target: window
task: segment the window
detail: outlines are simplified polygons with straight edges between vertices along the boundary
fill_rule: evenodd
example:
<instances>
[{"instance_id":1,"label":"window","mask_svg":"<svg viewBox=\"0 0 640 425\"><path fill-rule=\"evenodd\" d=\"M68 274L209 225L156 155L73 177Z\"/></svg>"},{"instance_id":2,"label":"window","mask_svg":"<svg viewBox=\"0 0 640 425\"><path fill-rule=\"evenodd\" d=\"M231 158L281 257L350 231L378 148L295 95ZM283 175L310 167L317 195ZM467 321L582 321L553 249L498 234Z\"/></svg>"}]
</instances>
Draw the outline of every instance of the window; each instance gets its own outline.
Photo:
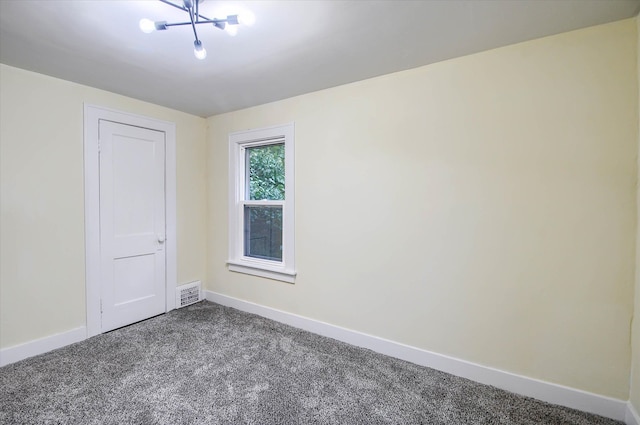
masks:
<instances>
[{"instance_id":1,"label":"window","mask_svg":"<svg viewBox=\"0 0 640 425\"><path fill-rule=\"evenodd\" d=\"M233 133L229 137L230 149L229 180L230 184L229 203L229 257L228 266L230 271L246 273L293 283L295 278L294 225L294 124Z\"/></svg>"}]
</instances>

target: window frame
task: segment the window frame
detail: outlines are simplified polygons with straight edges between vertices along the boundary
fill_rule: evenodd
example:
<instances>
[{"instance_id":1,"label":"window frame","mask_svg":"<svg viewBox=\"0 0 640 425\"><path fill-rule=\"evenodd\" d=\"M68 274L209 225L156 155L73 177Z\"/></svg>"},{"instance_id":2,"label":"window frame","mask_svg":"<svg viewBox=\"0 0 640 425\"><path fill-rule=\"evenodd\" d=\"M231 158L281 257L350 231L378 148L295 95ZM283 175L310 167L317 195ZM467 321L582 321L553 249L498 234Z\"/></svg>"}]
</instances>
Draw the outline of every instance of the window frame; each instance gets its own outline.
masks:
<instances>
[{"instance_id":1,"label":"window frame","mask_svg":"<svg viewBox=\"0 0 640 425\"><path fill-rule=\"evenodd\" d=\"M229 134L229 255L227 263L229 271L243 273L278 280L294 284L296 275L295 262L295 221L294 198L295 194L294 161L294 122L282 125L236 132ZM247 200L246 182L248 173L245 153L247 148L270 145L284 143L285 159L285 200ZM246 256L244 248L244 205L282 205L283 222L282 227L282 261L269 260Z\"/></svg>"}]
</instances>

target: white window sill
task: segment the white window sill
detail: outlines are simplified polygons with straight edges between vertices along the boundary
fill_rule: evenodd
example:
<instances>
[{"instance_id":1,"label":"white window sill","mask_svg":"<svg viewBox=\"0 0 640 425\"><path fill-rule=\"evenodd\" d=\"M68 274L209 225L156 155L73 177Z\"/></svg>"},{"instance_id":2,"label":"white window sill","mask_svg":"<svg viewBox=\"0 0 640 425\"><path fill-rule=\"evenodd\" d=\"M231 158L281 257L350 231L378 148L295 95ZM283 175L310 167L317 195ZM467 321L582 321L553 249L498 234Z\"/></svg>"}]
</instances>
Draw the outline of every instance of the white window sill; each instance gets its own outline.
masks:
<instances>
[{"instance_id":1,"label":"white window sill","mask_svg":"<svg viewBox=\"0 0 640 425\"><path fill-rule=\"evenodd\" d=\"M279 270L262 267L261 266L233 261L228 261L227 263L229 271L247 274L281 281L294 284L296 275L296 271L288 271L283 269Z\"/></svg>"}]
</instances>

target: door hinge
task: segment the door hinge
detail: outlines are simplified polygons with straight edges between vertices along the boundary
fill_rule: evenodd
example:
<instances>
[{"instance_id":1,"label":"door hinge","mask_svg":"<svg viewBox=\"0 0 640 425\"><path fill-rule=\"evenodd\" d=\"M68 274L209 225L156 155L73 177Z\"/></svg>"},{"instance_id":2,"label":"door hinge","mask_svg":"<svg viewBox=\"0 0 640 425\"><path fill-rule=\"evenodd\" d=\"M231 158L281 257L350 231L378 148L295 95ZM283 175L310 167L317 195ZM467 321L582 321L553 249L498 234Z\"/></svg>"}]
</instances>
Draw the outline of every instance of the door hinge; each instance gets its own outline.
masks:
<instances>
[{"instance_id":1,"label":"door hinge","mask_svg":"<svg viewBox=\"0 0 640 425\"><path fill-rule=\"evenodd\" d=\"M101 299L100 301L100 311L102 315L103 312L103 304Z\"/></svg>"}]
</instances>

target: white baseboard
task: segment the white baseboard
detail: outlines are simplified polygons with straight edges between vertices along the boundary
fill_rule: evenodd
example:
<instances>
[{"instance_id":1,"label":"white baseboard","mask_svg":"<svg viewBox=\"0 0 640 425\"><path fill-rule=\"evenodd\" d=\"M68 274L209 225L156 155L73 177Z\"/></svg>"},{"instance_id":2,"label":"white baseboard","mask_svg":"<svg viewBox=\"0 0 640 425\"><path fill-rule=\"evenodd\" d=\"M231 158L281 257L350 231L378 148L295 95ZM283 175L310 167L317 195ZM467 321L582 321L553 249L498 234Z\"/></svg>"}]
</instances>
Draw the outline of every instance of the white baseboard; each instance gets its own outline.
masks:
<instances>
[{"instance_id":1,"label":"white baseboard","mask_svg":"<svg viewBox=\"0 0 640 425\"><path fill-rule=\"evenodd\" d=\"M87 334L86 327L82 326L71 330L35 340L25 343L0 350L0 367L37 355L87 339Z\"/></svg>"},{"instance_id":2,"label":"white baseboard","mask_svg":"<svg viewBox=\"0 0 640 425\"><path fill-rule=\"evenodd\" d=\"M315 320L210 291L205 291L207 300L243 311L255 314L308 331L380 353L462 377L554 404L560 405L622 421L634 414L631 405L625 401L599 395L568 387L523 376L410 346ZM640 425L632 422L627 420L627 424Z\"/></svg>"},{"instance_id":3,"label":"white baseboard","mask_svg":"<svg viewBox=\"0 0 640 425\"><path fill-rule=\"evenodd\" d=\"M631 403L630 400L627 404L625 422L626 425L640 425L640 415L638 412Z\"/></svg>"}]
</instances>

